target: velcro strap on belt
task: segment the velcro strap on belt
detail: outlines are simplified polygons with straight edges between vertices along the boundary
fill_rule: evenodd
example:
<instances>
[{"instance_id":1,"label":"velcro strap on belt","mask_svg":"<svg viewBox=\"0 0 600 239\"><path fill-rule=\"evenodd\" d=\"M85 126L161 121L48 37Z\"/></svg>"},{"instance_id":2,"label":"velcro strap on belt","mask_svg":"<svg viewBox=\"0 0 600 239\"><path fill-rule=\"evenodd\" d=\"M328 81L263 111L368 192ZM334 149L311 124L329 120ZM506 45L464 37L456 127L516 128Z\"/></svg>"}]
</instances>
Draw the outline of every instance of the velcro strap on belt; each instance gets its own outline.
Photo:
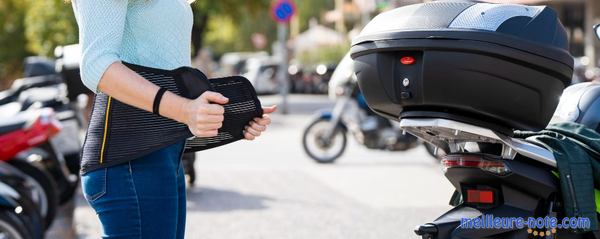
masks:
<instances>
[{"instance_id":1,"label":"velcro strap on belt","mask_svg":"<svg viewBox=\"0 0 600 239\"><path fill-rule=\"evenodd\" d=\"M122 103L104 94L97 94L91 119L83 149L82 159L84 167L91 168L107 163L114 164L141 157L161 148L187 139L186 152L195 152L221 146L244 138L243 133L244 127L255 118L262 116L263 112L260 102L252 85L245 77L237 76L209 80L201 71L188 67L183 67L171 71L124 63L128 67L149 81L176 94L189 99L195 99L207 91L219 92L230 100L225 106L225 112L223 126L219 131L218 136L209 138L195 138L186 125Z\"/></svg>"}]
</instances>

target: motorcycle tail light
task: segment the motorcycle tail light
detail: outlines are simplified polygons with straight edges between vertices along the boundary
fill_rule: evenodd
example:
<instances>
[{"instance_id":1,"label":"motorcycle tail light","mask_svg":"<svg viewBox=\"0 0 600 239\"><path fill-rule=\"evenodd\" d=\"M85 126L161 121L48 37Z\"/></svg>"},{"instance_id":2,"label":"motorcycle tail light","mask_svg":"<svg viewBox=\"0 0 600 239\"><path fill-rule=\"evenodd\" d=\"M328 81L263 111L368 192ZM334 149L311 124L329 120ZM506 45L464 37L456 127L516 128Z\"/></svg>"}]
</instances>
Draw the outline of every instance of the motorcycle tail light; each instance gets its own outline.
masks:
<instances>
[{"instance_id":1,"label":"motorcycle tail light","mask_svg":"<svg viewBox=\"0 0 600 239\"><path fill-rule=\"evenodd\" d=\"M442 161L442 165L445 172L450 168L478 168L484 171L495 174L495 175L504 176L512 173L510 168L503 160L495 159L488 159L483 155L446 155Z\"/></svg>"}]
</instances>

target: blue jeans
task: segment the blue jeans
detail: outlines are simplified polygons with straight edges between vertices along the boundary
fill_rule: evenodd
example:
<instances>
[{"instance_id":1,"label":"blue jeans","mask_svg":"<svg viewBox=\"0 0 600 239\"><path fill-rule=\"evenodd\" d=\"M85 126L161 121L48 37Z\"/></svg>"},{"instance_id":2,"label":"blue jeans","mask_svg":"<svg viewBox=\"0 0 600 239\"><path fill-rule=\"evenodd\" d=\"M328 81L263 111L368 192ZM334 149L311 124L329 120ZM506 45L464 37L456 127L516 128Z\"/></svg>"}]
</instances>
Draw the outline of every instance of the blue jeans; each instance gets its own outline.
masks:
<instances>
[{"instance_id":1,"label":"blue jeans","mask_svg":"<svg viewBox=\"0 0 600 239\"><path fill-rule=\"evenodd\" d=\"M141 158L119 165L90 172L82 176L82 190L86 199L98 215L102 225L103 233L103 238L117 239L115 238L140 239L156 238L165 239L183 239L185 231L186 205L186 197L184 173L181 159L184 143L179 143L162 149Z\"/></svg>"}]
</instances>

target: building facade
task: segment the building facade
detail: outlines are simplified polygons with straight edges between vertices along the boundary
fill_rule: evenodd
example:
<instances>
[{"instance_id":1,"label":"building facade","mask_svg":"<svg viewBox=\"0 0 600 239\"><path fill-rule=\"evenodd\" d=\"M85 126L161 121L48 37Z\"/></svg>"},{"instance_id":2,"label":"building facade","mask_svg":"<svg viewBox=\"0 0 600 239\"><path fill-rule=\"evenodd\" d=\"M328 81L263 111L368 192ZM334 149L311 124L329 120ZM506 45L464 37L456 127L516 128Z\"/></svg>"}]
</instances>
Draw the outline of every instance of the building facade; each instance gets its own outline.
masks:
<instances>
[{"instance_id":1,"label":"building facade","mask_svg":"<svg viewBox=\"0 0 600 239\"><path fill-rule=\"evenodd\" d=\"M561 20L567 29L569 36L571 53L575 56L587 56L590 60L590 67L598 66L598 61L600 54L600 42L597 38L593 30L593 26L600 23L600 1L596 0L554 0L550 1L539 1L543 4L547 4L555 9L559 15Z\"/></svg>"}]
</instances>

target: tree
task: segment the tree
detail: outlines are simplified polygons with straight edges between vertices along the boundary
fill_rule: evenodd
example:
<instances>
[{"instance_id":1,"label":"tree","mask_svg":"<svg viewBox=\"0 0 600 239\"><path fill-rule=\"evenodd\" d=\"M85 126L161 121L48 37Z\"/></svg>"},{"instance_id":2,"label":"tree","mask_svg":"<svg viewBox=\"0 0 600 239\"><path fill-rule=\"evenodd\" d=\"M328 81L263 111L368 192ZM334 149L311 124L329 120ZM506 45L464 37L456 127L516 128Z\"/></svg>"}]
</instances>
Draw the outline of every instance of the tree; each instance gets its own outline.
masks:
<instances>
[{"instance_id":1,"label":"tree","mask_svg":"<svg viewBox=\"0 0 600 239\"><path fill-rule=\"evenodd\" d=\"M256 33L265 35L267 39L267 43L266 47L269 47L276 38L276 24L266 12L262 14L242 13L234 19L230 16L216 16L212 17L208 24L204 37L204 45L208 46L218 55L228 52L235 51L252 51L257 50L254 45L252 39L252 35Z\"/></svg>"},{"instance_id":2,"label":"tree","mask_svg":"<svg viewBox=\"0 0 600 239\"><path fill-rule=\"evenodd\" d=\"M271 1L269 0L255 0L251 1L239 0L228 0L208 1L200 0L202 1L197 1L192 4L192 8L194 12L194 24L192 34L192 43L194 51L193 53L194 57L202 47L203 49L206 34L211 20L216 17L222 18L221 20L229 18L233 24L238 24L243 22L244 16L252 15L255 16L260 13L267 14Z\"/></svg>"},{"instance_id":3,"label":"tree","mask_svg":"<svg viewBox=\"0 0 600 239\"><path fill-rule=\"evenodd\" d=\"M4 86L5 79L16 78L24 58L28 55L39 55L52 56L55 46L69 44L77 42L77 27L71 6L63 0L0 0L0 24L3 28L0 34L0 89ZM266 35L271 43L275 38L276 30L276 24L271 20L269 10L273 0L199 0L191 5L194 12L194 23L192 35L193 56L205 45L208 36L210 43L218 46L222 52L234 50L253 50L250 37L254 33L261 33ZM308 21L311 17L320 17L322 13L333 6L333 0L296 0L302 29L306 29Z\"/></svg>"},{"instance_id":4,"label":"tree","mask_svg":"<svg viewBox=\"0 0 600 239\"><path fill-rule=\"evenodd\" d=\"M300 21L300 32L307 30L309 26L309 20L312 18L320 19L325 12L329 10L333 10L335 6L335 1L331 0L301 0L297 1L298 17Z\"/></svg>"},{"instance_id":5,"label":"tree","mask_svg":"<svg viewBox=\"0 0 600 239\"><path fill-rule=\"evenodd\" d=\"M254 49L251 43L251 35L254 33L261 33L267 36L271 44L276 38L276 23L272 20L269 12L273 0L255 0L251 1L235 0L221 0L217 1L197 1L193 4L194 16L194 27L192 35L192 39L194 51L194 55L207 44L212 45L218 54L228 51L241 51ZM334 0L296 0L297 10L297 14L300 24L300 30L303 31L308 28L308 23L311 18L320 18L325 11L333 9L334 5Z\"/></svg>"},{"instance_id":6,"label":"tree","mask_svg":"<svg viewBox=\"0 0 600 239\"><path fill-rule=\"evenodd\" d=\"M20 68L23 58L28 54L24 45L25 39L24 31L25 27L24 23L25 5L22 0L0 0L0 24L2 27L2 32L0 32L0 87L6 86L8 75L14 75Z\"/></svg>"},{"instance_id":7,"label":"tree","mask_svg":"<svg viewBox=\"0 0 600 239\"><path fill-rule=\"evenodd\" d=\"M36 0L25 0L28 4L25 20L25 33L27 41L27 49L36 55L52 56L55 48L60 45L64 45L77 43L78 39L78 31L77 24L71 6L63 0L46 0L42 1Z\"/></svg>"},{"instance_id":8,"label":"tree","mask_svg":"<svg viewBox=\"0 0 600 239\"><path fill-rule=\"evenodd\" d=\"M40 55L51 56L56 46L61 45L69 44L77 42L77 26L70 4L65 3L64 0L46 0L42 1L32 0L0 0L0 25L4 26L0 34L0 88L4 88L10 79L16 78L21 70L24 58L28 55Z\"/></svg>"}]
</instances>

